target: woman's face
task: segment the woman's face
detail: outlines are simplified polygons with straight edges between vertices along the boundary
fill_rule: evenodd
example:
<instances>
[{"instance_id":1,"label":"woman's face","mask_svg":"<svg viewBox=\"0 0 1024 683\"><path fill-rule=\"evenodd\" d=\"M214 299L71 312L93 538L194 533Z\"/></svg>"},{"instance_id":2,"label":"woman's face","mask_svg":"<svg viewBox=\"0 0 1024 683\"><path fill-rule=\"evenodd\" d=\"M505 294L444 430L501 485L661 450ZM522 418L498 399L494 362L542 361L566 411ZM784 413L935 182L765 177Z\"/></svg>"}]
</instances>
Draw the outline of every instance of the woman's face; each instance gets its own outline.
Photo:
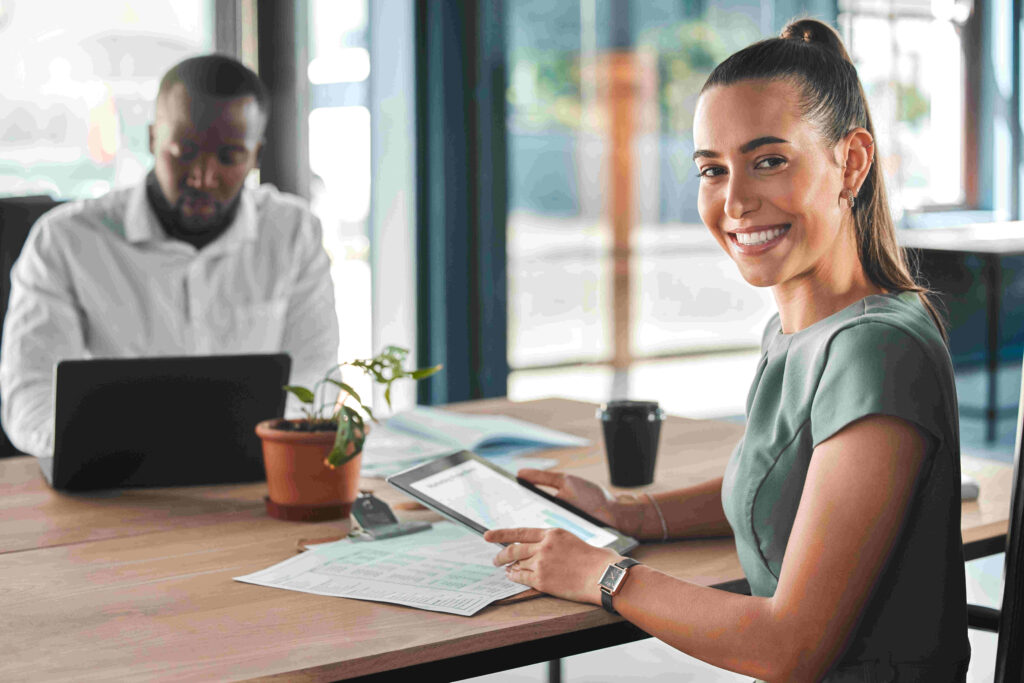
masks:
<instances>
[{"instance_id":1,"label":"woman's face","mask_svg":"<svg viewBox=\"0 0 1024 683\"><path fill-rule=\"evenodd\" d=\"M816 129L801 117L798 106L801 96L797 88L787 82L758 80L714 87L703 94L698 101L694 123L695 159L700 179L698 209L704 223L734 261L745 279L755 286L773 286L826 277L835 263L856 256L856 246L843 225L843 168Z\"/></svg>"}]
</instances>

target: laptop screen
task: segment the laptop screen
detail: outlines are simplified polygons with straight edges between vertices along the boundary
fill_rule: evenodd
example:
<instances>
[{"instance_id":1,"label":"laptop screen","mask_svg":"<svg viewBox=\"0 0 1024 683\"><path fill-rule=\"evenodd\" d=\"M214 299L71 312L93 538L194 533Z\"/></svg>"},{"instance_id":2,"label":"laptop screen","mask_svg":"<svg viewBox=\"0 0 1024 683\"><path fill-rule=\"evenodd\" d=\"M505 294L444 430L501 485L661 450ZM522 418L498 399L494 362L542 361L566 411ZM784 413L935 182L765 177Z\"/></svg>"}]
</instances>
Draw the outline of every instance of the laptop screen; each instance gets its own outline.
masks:
<instances>
[{"instance_id":1,"label":"laptop screen","mask_svg":"<svg viewBox=\"0 0 1024 683\"><path fill-rule=\"evenodd\" d=\"M264 480L260 441L253 431L259 421L283 415L290 363L288 354L255 354L249 355L80 360L59 362L55 375L55 432L51 485L56 489L79 490L141 486L170 486L231 483Z\"/></svg>"}]
</instances>

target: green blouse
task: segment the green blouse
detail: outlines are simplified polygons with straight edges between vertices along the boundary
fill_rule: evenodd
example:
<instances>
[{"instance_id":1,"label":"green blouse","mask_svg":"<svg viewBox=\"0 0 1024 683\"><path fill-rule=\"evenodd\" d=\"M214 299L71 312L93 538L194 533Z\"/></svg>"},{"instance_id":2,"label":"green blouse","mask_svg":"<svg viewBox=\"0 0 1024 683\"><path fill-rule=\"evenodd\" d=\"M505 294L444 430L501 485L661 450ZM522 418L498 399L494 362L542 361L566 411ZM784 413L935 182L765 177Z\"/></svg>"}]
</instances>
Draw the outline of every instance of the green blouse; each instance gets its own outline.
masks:
<instances>
[{"instance_id":1,"label":"green blouse","mask_svg":"<svg viewBox=\"0 0 1024 683\"><path fill-rule=\"evenodd\" d=\"M958 413L954 378L948 351L935 325L915 292L869 296L795 334L782 334L778 314L769 323L762 339L762 355L746 402L747 427L727 466L722 491L724 510L734 532L739 557L754 596L773 596L814 448L859 418L876 413L894 416L914 423L934 437L937 447L927 458L901 534L837 668L897 670L901 681L933 678L935 671L954 671L964 666L971 655L967 637L964 559L960 531L960 479ZM843 676L826 680L862 680Z\"/></svg>"}]
</instances>

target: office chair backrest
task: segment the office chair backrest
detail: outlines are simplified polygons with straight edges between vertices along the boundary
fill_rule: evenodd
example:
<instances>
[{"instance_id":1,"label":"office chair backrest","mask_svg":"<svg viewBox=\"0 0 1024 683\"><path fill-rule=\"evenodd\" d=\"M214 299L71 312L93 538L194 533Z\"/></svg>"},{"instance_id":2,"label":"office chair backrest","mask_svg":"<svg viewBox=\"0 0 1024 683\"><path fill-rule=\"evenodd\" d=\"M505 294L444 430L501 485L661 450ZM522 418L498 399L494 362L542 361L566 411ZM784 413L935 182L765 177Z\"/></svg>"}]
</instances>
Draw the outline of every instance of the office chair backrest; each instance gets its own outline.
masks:
<instances>
[{"instance_id":1,"label":"office chair backrest","mask_svg":"<svg viewBox=\"0 0 1024 683\"><path fill-rule=\"evenodd\" d=\"M60 203L47 196L33 196L31 197L20 197L0 198L0 272L0 340L2 340L2 324L6 314L10 291L10 271L22 248L32 226L41 215ZM15 455L17 451L0 428L0 457Z\"/></svg>"},{"instance_id":2,"label":"office chair backrest","mask_svg":"<svg viewBox=\"0 0 1024 683\"><path fill-rule=\"evenodd\" d=\"M1024 580L1024 467L1022 463L1022 441L1024 437L1024 380L1022 382L1014 456L1014 464L1009 523L1005 559L1003 596L999 617L995 678L997 682L1024 681L1024 588L1021 584Z\"/></svg>"}]
</instances>

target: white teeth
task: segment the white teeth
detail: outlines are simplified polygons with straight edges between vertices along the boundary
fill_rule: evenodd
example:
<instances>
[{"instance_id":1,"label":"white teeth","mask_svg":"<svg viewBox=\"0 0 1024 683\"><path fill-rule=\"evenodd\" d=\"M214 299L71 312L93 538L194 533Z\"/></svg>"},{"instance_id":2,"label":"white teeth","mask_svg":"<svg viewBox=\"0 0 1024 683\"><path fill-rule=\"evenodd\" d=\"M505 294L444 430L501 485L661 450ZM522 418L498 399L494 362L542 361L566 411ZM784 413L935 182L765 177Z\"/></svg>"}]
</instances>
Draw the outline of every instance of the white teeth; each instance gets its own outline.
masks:
<instances>
[{"instance_id":1,"label":"white teeth","mask_svg":"<svg viewBox=\"0 0 1024 683\"><path fill-rule=\"evenodd\" d=\"M785 232L787 228L776 228L769 230L750 233L735 233L737 242L746 246L757 246L763 244L776 238Z\"/></svg>"}]
</instances>

